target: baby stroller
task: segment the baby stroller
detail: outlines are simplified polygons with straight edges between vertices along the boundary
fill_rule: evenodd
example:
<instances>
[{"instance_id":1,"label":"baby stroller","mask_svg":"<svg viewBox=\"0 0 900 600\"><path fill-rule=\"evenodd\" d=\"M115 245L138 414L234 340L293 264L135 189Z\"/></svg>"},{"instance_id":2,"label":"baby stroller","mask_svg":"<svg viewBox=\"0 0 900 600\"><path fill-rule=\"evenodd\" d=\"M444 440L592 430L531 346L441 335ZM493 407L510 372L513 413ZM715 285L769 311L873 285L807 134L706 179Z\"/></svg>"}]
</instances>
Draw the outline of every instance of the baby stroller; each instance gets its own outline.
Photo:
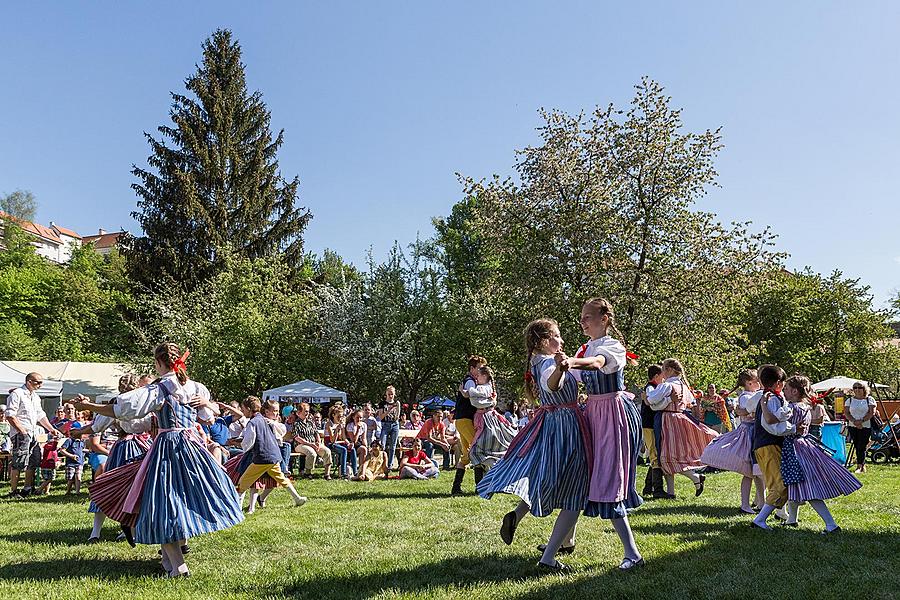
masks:
<instances>
[{"instance_id":1,"label":"baby stroller","mask_svg":"<svg viewBox=\"0 0 900 600\"><path fill-rule=\"evenodd\" d=\"M869 460L874 464L885 464L900 459L900 443L898 443L898 435L900 435L900 421L892 425L888 422L880 431L872 433L872 441L867 452Z\"/></svg>"}]
</instances>

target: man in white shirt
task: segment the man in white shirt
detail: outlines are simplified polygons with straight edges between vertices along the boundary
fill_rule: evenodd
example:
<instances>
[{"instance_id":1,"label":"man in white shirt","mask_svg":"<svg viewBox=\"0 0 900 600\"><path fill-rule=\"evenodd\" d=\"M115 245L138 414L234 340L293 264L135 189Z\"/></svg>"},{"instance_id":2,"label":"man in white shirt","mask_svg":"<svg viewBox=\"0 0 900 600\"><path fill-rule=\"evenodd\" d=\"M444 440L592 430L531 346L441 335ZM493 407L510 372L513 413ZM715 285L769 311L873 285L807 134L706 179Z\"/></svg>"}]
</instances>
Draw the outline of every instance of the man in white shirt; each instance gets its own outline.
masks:
<instances>
[{"instance_id":1,"label":"man in white shirt","mask_svg":"<svg viewBox=\"0 0 900 600\"><path fill-rule=\"evenodd\" d=\"M32 493L34 482L35 470L39 465L41 458L41 448L35 439L36 427L41 424L53 437L63 435L51 425L41 405L41 400L36 391L42 385L43 379L39 373L31 372L26 377L25 385L12 391L8 397L5 413L11 428L11 452L10 475L11 491L7 497L14 498L26 497ZM22 470L25 470L25 482L21 494L18 490L19 477Z\"/></svg>"}]
</instances>

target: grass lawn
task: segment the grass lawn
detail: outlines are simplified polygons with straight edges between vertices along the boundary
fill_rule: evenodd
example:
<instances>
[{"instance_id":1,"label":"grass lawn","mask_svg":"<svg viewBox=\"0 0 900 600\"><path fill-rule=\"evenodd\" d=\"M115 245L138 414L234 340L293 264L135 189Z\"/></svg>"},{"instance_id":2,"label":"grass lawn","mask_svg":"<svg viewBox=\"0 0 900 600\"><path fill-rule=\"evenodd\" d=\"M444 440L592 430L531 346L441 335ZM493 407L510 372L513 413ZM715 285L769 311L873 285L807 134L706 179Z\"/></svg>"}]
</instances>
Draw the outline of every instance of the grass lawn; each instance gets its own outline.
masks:
<instances>
[{"instance_id":1,"label":"grass lawn","mask_svg":"<svg viewBox=\"0 0 900 600\"><path fill-rule=\"evenodd\" d=\"M504 545L497 534L500 518L517 500L501 495L488 502L473 495L454 499L447 494L451 481L447 474L431 482L394 481L366 483L315 480L298 486L311 501L301 509L290 508L287 492L275 491L266 507L235 528L192 540L188 562L193 578L173 582L160 577L156 547L140 546L136 549L114 542L118 526L107 521L101 544L87 545L91 516L86 513L87 495L66 498L58 488L47 497L13 501L0 499L0 598L299 598L322 599L345 598L692 598L898 598L900 591L900 466L873 467L862 476L863 490L829 504L844 533L826 537L819 534L823 524L809 506L801 509L799 530L751 531L747 516L737 513L738 475L726 473L709 476L704 496L695 500L690 482L678 477L679 501L646 503L631 516L636 539L649 564L637 573L619 573L620 545L608 522L581 518L576 553L566 559L578 571L569 576L539 575L533 566L539 557L535 546L547 539L553 520L529 518L521 523L513 546Z\"/></svg>"}]
</instances>

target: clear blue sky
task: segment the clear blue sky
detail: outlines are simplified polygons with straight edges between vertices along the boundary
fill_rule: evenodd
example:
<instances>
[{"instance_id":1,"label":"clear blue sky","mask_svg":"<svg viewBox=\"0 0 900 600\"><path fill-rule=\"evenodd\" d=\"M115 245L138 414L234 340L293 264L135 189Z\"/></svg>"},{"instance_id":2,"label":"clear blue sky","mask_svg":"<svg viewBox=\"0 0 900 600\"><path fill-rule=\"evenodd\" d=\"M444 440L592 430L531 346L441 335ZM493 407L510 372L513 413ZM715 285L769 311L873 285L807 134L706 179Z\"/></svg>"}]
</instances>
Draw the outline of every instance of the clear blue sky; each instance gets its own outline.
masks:
<instances>
[{"instance_id":1,"label":"clear blue sky","mask_svg":"<svg viewBox=\"0 0 900 600\"><path fill-rule=\"evenodd\" d=\"M822 273L838 268L870 285L881 303L900 287L897 193L900 185L900 2L788 2L446 2L156 2L148 3L90 2L4 3L0 9L0 192L29 188L39 198L39 222L53 221L87 235L100 228L136 230L130 164L144 164L149 151L142 134L167 121L170 91L179 91L200 57L200 44L216 27L230 27L243 46L249 86L260 90L286 140L279 159L284 174L301 176L301 202L315 214L307 234L307 247L318 252L328 246L360 265L369 246L382 258L395 238L404 243L431 233L430 217L446 214L461 194L455 171L478 177L510 173L515 149L535 141L539 107L576 111L612 101L624 105L643 74L661 81L693 130L723 126L725 147L718 161L721 183L699 205L723 217L773 225L793 268L809 265Z\"/></svg>"}]
</instances>

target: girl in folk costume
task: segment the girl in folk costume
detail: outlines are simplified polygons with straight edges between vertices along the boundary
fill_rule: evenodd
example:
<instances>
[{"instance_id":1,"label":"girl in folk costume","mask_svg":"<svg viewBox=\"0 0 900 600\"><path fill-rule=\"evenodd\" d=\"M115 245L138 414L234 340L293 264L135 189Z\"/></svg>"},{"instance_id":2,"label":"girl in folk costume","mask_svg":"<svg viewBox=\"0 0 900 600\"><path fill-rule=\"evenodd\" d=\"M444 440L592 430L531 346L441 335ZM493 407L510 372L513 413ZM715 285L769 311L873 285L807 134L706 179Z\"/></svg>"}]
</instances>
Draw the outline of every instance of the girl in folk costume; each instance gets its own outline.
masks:
<instances>
[{"instance_id":1,"label":"girl in folk costume","mask_svg":"<svg viewBox=\"0 0 900 600\"><path fill-rule=\"evenodd\" d=\"M242 403L242 410L248 421L245 428L241 444L245 456L249 456L249 462L242 471L237 484L239 495L253 488L248 514L254 512L257 499L257 483L266 476L274 481L276 486L263 484L260 488L265 489L258 498L264 508L265 499L274 487L279 485L287 488L294 500L296 506L302 506L308 499L299 495L291 483L282 472L280 466L282 459L279 441L287 434L283 424L277 423L278 427L273 427L274 418L277 414L277 403L273 406L267 403L269 419L263 414L261 402L257 397L249 396Z\"/></svg>"},{"instance_id":2,"label":"girl in folk costume","mask_svg":"<svg viewBox=\"0 0 900 600\"><path fill-rule=\"evenodd\" d=\"M556 509L561 509L538 567L557 572L568 571L569 567L558 562L555 557L565 538L569 537L587 501L590 447L586 422L577 404L578 387L575 378L569 373L557 323L549 318L530 322L525 331L527 353L526 395L530 400L541 399L533 417L519 432L510 444L506 454L484 477L476 489L480 495L488 499L495 493L513 494L522 498L517 507L503 518L500 534L505 543L511 544L518 524L529 513L540 517L549 515Z\"/></svg>"},{"instance_id":3,"label":"girl in folk costume","mask_svg":"<svg viewBox=\"0 0 900 600\"><path fill-rule=\"evenodd\" d=\"M516 429L501 415L495 410L496 402L493 381L494 377L491 368L485 365L478 367L476 378L477 385L468 391L471 403L477 410L475 416L475 437L470 450L470 462L475 467L491 468L496 462L504 456L509 445L516 434ZM485 469L475 469L476 486L483 476Z\"/></svg>"},{"instance_id":4,"label":"girl in folk costume","mask_svg":"<svg viewBox=\"0 0 900 600\"><path fill-rule=\"evenodd\" d=\"M224 470L215 461L196 434L196 407L209 401L202 398L203 387L188 380L184 363L187 353L181 355L176 344L167 343L157 346L154 353L155 367L160 378L152 384L121 395L113 406L84 403L89 410L125 421L140 419L152 414L157 418L159 429L150 449L142 461L124 500L104 488L122 486L121 478L110 477L116 472L130 469L131 464L112 471L97 481L91 489L92 497L103 512L113 518L113 510L123 516L125 524L134 523L134 539L141 544L160 544L162 548L162 565L170 577L190 576L181 550L187 538L231 527L243 520L238 497Z\"/></svg>"},{"instance_id":5,"label":"girl in folk costume","mask_svg":"<svg viewBox=\"0 0 900 600\"><path fill-rule=\"evenodd\" d=\"M694 483L696 497L703 493L705 477L697 474L694 470L703 467L700 458L706 446L717 436L716 432L699 422L687 413L693 399L692 393L685 379L682 365L677 359L669 358L662 362L664 382L648 394L648 401L653 409L657 411L654 428L661 467L665 476L667 494L674 494L674 474L683 474Z\"/></svg>"},{"instance_id":6,"label":"girl in folk costume","mask_svg":"<svg viewBox=\"0 0 900 600\"><path fill-rule=\"evenodd\" d=\"M785 525L797 527L798 506L807 501L825 522L825 533L838 532L840 528L835 522L824 500L843 495L849 495L862 487L861 482L824 451L816 439L809 434L811 419L811 409L807 401L812 395L808 378L801 376L792 376L785 381L784 396L793 408L791 422L795 428L794 434L785 436L782 447L781 466L782 477L788 491L787 513L788 519Z\"/></svg>"},{"instance_id":7,"label":"girl in folk costume","mask_svg":"<svg viewBox=\"0 0 900 600\"><path fill-rule=\"evenodd\" d=\"M80 430L83 435L96 435L106 431L115 432L117 439L110 449L108 458L105 465L104 474L124 465L143 459L150 446L148 433L152 427L152 415L139 420L121 422L114 418L97 414L90 425ZM106 516L92 499L87 511L94 514L93 527L87 543L96 543L100 541L100 533ZM137 377L133 375L124 375L119 382L119 392L124 393L135 389L137 385ZM129 542L133 544L133 540L123 532L119 539L128 538ZM79 399L88 399L80 395ZM117 400L113 399L112 404Z\"/></svg>"},{"instance_id":8,"label":"girl in folk costume","mask_svg":"<svg viewBox=\"0 0 900 600\"><path fill-rule=\"evenodd\" d=\"M602 517L610 520L624 547L625 556L619 567L623 571L644 565L644 561L635 543L626 511L640 506L644 501L636 491L636 467L642 438L641 417L633 395L625 391L624 368L627 360L625 347L619 340L609 335L610 331L622 336L615 327L613 306L607 299L593 298L582 306L580 321L583 332L591 338L568 363L575 377L584 384L587 394L585 413L590 428L593 461L591 466L590 489L585 515Z\"/></svg>"},{"instance_id":9,"label":"girl in folk costume","mask_svg":"<svg viewBox=\"0 0 900 600\"><path fill-rule=\"evenodd\" d=\"M753 483L756 484L755 505L759 507L763 506L765 489L759 466L752 459L754 417L758 401L761 396L759 379L755 369L745 369L739 374L738 385L744 389L737 399L735 413L740 420L740 425L734 430L712 440L699 458L702 463L715 468L736 472L743 475L741 483L741 511L748 514L756 514L750 503L750 494Z\"/></svg>"}]
</instances>

